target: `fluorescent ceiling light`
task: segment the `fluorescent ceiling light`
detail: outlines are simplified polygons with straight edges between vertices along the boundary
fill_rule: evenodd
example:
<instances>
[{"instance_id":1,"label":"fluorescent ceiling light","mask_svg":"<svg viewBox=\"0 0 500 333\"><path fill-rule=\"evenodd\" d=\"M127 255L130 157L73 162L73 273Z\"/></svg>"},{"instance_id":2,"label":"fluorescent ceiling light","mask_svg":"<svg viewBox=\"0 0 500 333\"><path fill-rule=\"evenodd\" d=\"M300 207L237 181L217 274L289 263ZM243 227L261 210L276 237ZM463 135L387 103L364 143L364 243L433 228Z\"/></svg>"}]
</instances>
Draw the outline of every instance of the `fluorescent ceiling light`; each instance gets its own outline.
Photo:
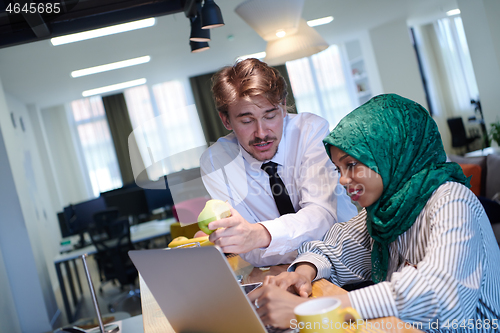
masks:
<instances>
[{"instance_id":1,"label":"fluorescent ceiling light","mask_svg":"<svg viewBox=\"0 0 500 333\"><path fill-rule=\"evenodd\" d=\"M445 13L449 16L457 15L460 14L460 9L454 9L449 11L448 11Z\"/></svg>"},{"instance_id":2,"label":"fluorescent ceiling light","mask_svg":"<svg viewBox=\"0 0 500 333\"><path fill-rule=\"evenodd\" d=\"M266 52L257 52L259 53L250 54L238 57L236 60L237 61L241 61L250 58L254 58L261 59L265 58L266 54Z\"/></svg>"},{"instance_id":3,"label":"fluorescent ceiling light","mask_svg":"<svg viewBox=\"0 0 500 333\"><path fill-rule=\"evenodd\" d=\"M327 24L333 21L335 19L331 16L327 16L329 17L325 17L317 19L307 21L307 24L311 27Z\"/></svg>"},{"instance_id":4,"label":"fluorescent ceiling light","mask_svg":"<svg viewBox=\"0 0 500 333\"><path fill-rule=\"evenodd\" d=\"M150 61L150 56L145 56L122 61L107 64L88 68L84 69L78 70L71 72L71 76L75 78L78 77L94 74L112 70L128 67L141 64L146 63Z\"/></svg>"},{"instance_id":5,"label":"fluorescent ceiling light","mask_svg":"<svg viewBox=\"0 0 500 333\"><path fill-rule=\"evenodd\" d=\"M68 35L57 37L51 39L51 43L55 46L85 40L119 33L153 26L155 23L155 18L150 18L127 23L102 28Z\"/></svg>"},{"instance_id":6,"label":"fluorescent ceiling light","mask_svg":"<svg viewBox=\"0 0 500 333\"><path fill-rule=\"evenodd\" d=\"M146 83L146 79L145 78L141 78L141 79L134 80L116 84L102 87L94 89L84 91L82 94L83 97L87 97L90 96L104 93L116 90L119 90L135 86L141 85Z\"/></svg>"}]
</instances>

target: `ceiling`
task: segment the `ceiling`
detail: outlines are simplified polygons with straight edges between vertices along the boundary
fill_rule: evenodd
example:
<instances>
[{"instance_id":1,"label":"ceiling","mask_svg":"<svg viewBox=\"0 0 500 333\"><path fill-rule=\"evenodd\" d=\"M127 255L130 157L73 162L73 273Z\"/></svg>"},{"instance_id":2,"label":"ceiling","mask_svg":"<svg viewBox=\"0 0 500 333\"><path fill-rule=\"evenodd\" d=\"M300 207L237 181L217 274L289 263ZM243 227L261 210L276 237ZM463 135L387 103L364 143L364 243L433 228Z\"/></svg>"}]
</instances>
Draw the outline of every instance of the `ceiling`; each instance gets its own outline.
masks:
<instances>
[{"instance_id":1,"label":"ceiling","mask_svg":"<svg viewBox=\"0 0 500 333\"><path fill-rule=\"evenodd\" d=\"M190 23L183 10L194 0L65 0L65 4L71 13L50 18L38 17L38 21L18 15L14 17L0 13L0 69L0 79L5 91L25 104L33 103L42 108L68 102L81 98L81 91L145 77L149 85L175 79L184 79L188 77L214 71L225 65L232 64L238 56L264 51L266 42L235 13L234 8L243 0L216 0L223 14L225 26L211 30L210 50L199 53L190 53L189 41ZM351 38L358 33L396 19L417 19L441 16L448 10L457 8L455 0L305 0L302 17L308 20L331 15L335 18L332 23L314 28L331 44ZM152 16L158 17L153 27L54 47L47 38ZM151 55L150 63L78 78L70 77L71 71L137 57Z\"/></svg>"},{"instance_id":2,"label":"ceiling","mask_svg":"<svg viewBox=\"0 0 500 333\"><path fill-rule=\"evenodd\" d=\"M64 0L52 1L12 0L4 2L7 10L0 12L0 47L6 47L82 31L149 17L167 15L185 11L189 12L196 0ZM44 2L51 5L45 9ZM35 5L32 12L31 5Z\"/></svg>"}]
</instances>

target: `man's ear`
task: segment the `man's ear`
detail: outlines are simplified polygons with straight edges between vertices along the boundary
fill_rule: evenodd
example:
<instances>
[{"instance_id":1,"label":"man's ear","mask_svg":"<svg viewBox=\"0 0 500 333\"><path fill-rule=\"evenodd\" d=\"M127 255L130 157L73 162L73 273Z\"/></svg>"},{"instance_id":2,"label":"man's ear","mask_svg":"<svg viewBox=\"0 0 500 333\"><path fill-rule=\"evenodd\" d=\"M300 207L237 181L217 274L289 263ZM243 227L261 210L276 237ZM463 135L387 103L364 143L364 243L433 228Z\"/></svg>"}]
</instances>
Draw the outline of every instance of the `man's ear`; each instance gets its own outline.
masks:
<instances>
[{"instance_id":1,"label":"man's ear","mask_svg":"<svg viewBox=\"0 0 500 333\"><path fill-rule=\"evenodd\" d=\"M282 105L283 109L283 116L285 117L287 114L286 99L285 99L282 104L283 106Z\"/></svg>"},{"instance_id":2,"label":"man's ear","mask_svg":"<svg viewBox=\"0 0 500 333\"><path fill-rule=\"evenodd\" d=\"M219 112L219 116L224 126L227 130L232 130L232 127L230 123L229 117L227 111L226 113L222 112Z\"/></svg>"}]
</instances>

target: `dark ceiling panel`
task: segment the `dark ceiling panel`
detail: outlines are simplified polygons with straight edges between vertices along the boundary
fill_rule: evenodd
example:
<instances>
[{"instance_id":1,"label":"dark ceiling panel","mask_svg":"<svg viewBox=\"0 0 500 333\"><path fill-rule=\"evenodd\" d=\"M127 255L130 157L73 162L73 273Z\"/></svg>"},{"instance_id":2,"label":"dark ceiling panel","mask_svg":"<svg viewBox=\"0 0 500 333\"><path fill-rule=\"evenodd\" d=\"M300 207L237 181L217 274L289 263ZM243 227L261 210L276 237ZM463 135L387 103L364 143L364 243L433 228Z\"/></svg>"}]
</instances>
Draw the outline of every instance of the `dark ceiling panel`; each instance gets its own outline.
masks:
<instances>
[{"instance_id":1,"label":"dark ceiling panel","mask_svg":"<svg viewBox=\"0 0 500 333\"><path fill-rule=\"evenodd\" d=\"M64 0L60 0L60 13L31 13L22 12L22 7L25 2L28 6L32 3L43 6L49 1L17 0L0 2L0 48L16 45L88 30L150 17L156 17L181 12L195 0ZM10 3L11 11L14 3L21 4L16 13L6 11Z\"/></svg>"}]
</instances>

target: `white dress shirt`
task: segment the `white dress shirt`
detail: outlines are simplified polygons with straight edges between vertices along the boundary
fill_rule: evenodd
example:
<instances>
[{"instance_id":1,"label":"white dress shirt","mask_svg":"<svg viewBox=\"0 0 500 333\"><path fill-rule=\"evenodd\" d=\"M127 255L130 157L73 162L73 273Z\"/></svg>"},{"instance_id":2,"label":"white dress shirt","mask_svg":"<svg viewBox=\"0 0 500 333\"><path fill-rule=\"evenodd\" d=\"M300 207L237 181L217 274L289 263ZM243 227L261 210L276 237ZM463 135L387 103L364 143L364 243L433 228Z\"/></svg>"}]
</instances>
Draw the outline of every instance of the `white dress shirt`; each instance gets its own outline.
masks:
<instances>
[{"instance_id":1,"label":"white dress shirt","mask_svg":"<svg viewBox=\"0 0 500 333\"><path fill-rule=\"evenodd\" d=\"M303 113L301 114L289 114L284 118L283 132L277 153L271 160L278 164L278 173L286 187L296 213L280 216L270 188L269 177L260 167L264 162L256 160L241 147L233 133L221 138L203 153L200 163L202 179L207 190L213 199L227 200L249 223L262 223L271 234L271 244L266 248L256 249L241 255L243 259L257 267L286 263L290 263L296 256L296 249L305 241L322 239L327 230L336 222L347 221L358 213L346 194L344 188L338 184L338 173L327 155L322 141L329 133L327 121L313 114Z\"/></svg>"},{"instance_id":2,"label":"white dress shirt","mask_svg":"<svg viewBox=\"0 0 500 333\"><path fill-rule=\"evenodd\" d=\"M468 188L456 182L447 182L440 186L433 194L411 228L401 235L390 246L390 262L387 281L349 292L349 297L353 306L364 319L394 316L408 322L416 323L418 329L448 329L455 332L457 328L473 331L494 331L493 323L496 318L496 328L500 330L500 252L489 221L480 202ZM300 262L314 263L318 271L316 279L325 278L338 286L371 279L371 252L373 240L368 233L366 225L366 209L349 222L335 224L326 234L324 240L306 243L299 250L300 254L288 270L294 270L295 265ZM486 319L489 321L489 329L485 328Z\"/></svg>"}]
</instances>

